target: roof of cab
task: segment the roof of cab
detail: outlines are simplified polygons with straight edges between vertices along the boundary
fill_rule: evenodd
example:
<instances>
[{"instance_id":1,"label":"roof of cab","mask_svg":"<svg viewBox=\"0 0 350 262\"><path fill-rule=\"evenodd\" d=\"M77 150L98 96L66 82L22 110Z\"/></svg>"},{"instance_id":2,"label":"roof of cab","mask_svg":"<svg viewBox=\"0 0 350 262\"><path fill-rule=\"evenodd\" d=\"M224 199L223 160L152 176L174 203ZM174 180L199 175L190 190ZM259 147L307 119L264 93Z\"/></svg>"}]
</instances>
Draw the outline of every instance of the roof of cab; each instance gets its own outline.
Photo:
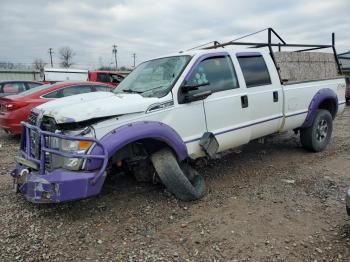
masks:
<instances>
[{"instance_id":1,"label":"roof of cab","mask_svg":"<svg viewBox=\"0 0 350 262\"><path fill-rule=\"evenodd\" d=\"M219 48L215 49L201 49L186 51L181 51L176 53L172 53L167 55L160 56L153 59L158 59L160 58L177 56L186 55L194 56L199 55L217 53L226 52L233 53L238 54L236 53L242 54L246 53L249 54L254 53L258 53L262 54L267 52L266 50L262 49L253 48L245 49L234 49L222 48Z\"/></svg>"}]
</instances>

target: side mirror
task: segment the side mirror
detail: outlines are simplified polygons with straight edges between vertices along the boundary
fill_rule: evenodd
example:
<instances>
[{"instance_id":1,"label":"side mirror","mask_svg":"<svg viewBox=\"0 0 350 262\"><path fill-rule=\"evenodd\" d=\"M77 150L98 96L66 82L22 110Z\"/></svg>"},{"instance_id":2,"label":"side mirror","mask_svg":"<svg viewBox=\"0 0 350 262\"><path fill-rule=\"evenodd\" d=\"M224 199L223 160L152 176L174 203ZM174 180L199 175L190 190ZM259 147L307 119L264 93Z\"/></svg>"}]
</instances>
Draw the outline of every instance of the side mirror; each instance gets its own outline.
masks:
<instances>
[{"instance_id":1,"label":"side mirror","mask_svg":"<svg viewBox=\"0 0 350 262\"><path fill-rule=\"evenodd\" d=\"M210 83L208 82L206 83L199 84L193 85L189 85L186 83L183 85L181 89L182 93L189 93L187 92L198 90L199 87L210 85Z\"/></svg>"},{"instance_id":2,"label":"side mirror","mask_svg":"<svg viewBox=\"0 0 350 262\"><path fill-rule=\"evenodd\" d=\"M212 94L212 91L210 90L206 91L205 91L193 94L188 94L183 97L183 103L187 103L196 101L205 99L206 98Z\"/></svg>"},{"instance_id":3,"label":"side mirror","mask_svg":"<svg viewBox=\"0 0 350 262\"><path fill-rule=\"evenodd\" d=\"M199 87L210 85L210 83L208 82L206 83L194 85L188 85L186 82L181 88L179 94L179 102L180 104L187 103L204 99L213 93L211 92L213 91L209 90L201 92L197 92L192 94L189 94L190 91L195 91L199 89Z\"/></svg>"}]
</instances>

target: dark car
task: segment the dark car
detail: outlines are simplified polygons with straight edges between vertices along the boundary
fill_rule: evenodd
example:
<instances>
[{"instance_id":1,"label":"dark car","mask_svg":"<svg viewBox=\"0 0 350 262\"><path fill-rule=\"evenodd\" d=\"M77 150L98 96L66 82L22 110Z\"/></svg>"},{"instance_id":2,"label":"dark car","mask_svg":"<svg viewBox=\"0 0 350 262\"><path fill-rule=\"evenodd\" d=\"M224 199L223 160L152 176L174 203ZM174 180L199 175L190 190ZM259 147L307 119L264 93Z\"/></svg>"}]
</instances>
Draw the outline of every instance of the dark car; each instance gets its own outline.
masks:
<instances>
[{"instance_id":1,"label":"dark car","mask_svg":"<svg viewBox=\"0 0 350 262\"><path fill-rule=\"evenodd\" d=\"M4 97L5 96L18 94L25 91L43 84L44 83L32 81L23 81L21 80L17 81L13 80L15 81L0 81L0 97Z\"/></svg>"}]
</instances>

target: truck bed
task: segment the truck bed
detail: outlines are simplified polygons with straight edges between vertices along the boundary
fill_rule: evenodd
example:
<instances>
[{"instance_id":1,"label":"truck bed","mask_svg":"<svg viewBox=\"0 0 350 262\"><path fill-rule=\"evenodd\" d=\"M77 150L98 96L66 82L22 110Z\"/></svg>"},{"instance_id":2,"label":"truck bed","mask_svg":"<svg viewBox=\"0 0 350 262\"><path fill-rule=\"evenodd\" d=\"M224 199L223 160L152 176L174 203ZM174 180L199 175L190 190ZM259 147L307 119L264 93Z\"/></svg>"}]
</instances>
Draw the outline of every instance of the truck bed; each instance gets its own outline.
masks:
<instances>
[{"instance_id":1,"label":"truck bed","mask_svg":"<svg viewBox=\"0 0 350 262\"><path fill-rule=\"evenodd\" d=\"M309 111L310 102L314 97L318 90L323 89L330 89L334 91L337 95L338 99L338 113L340 113L344 110L345 106L345 77L335 77L330 79L324 80L312 80L295 82L282 85L284 92L284 105L283 112L285 119L282 131L294 129L300 127L304 122Z\"/></svg>"}]
</instances>

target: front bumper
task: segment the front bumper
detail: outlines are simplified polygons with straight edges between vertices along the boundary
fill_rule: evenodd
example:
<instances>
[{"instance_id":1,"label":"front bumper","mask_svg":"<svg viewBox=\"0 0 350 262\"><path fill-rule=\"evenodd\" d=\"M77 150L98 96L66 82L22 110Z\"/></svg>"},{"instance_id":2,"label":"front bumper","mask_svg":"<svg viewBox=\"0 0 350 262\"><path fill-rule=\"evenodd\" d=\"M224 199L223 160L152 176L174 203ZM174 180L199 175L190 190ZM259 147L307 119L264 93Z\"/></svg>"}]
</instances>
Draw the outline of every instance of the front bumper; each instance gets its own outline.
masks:
<instances>
[{"instance_id":1,"label":"front bumper","mask_svg":"<svg viewBox=\"0 0 350 262\"><path fill-rule=\"evenodd\" d=\"M39 175L38 172L30 171L27 167L17 163L16 169L12 173L14 180L14 185L18 190L28 201L35 203L55 203L75 200L90 197L96 195L100 192L103 183L103 179L100 179L98 183L92 184L91 182L95 175L95 173L89 172L74 172L63 169L57 169L44 176Z\"/></svg>"},{"instance_id":2,"label":"front bumper","mask_svg":"<svg viewBox=\"0 0 350 262\"><path fill-rule=\"evenodd\" d=\"M34 203L54 203L85 198L95 195L99 193L103 185L108 158L107 152L103 145L97 140L93 138L80 137L76 136L70 136L44 131L37 127L22 122L21 152L21 156L16 159L16 167L11 174L14 180L14 186L17 191L24 195L26 199ZM60 156L74 158L95 159L102 160L102 164L98 170L90 171L72 171L61 168L50 171L45 169L46 158L51 154L55 154ZM55 137L68 140L85 140L94 142L96 146L102 147L102 155L94 155L75 153L60 151L57 149L51 148L45 144L48 137ZM39 152L39 156L34 156L32 150L31 132L36 132L40 141Z\"/></svg>"}]
</instances>

